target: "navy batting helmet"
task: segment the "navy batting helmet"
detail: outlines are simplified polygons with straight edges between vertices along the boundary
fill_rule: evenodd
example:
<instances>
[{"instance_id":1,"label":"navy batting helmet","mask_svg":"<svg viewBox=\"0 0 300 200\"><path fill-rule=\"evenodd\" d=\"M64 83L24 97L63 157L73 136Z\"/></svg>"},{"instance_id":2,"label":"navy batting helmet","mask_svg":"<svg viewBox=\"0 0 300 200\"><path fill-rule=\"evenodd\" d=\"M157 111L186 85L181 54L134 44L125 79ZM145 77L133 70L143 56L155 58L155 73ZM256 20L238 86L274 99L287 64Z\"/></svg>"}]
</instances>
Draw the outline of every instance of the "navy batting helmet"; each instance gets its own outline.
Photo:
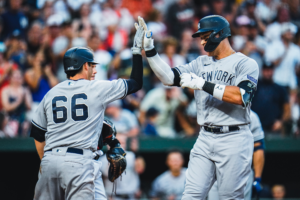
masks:
<instances>
[{"instance_id":1,"label":"navy batting helmet","mask_svg":"<svg viewBox=\"0 0 300 200\"><path fill-rule=\"evenodd\" d=\"M75 47L68 49L65 54L63 60L64 68L65 72L70 71L78 70L82 67L84 63L89 62L87 63L99 64L94 60L94 56L93 53L90 49L83 47Z\"/></svg>"},{"instance_id":2,"label":"navy batting helmet","mask_svg":"<svg viewBox=\"0 0 300 200\"><path fill-rule=\"evenodd\" d=\"M205 51L209 52L214 51L219 44L222 40L229 36L231 36L230 26L228 21L223 17L218 15L211 15L201 19L198 24L198 31L192 35L193 38L198 37L199 37L201 33L212 31L206 44L204 48ZM216 38L216 36L218 33L220 37Z\"/></svg>"}]
</instances>

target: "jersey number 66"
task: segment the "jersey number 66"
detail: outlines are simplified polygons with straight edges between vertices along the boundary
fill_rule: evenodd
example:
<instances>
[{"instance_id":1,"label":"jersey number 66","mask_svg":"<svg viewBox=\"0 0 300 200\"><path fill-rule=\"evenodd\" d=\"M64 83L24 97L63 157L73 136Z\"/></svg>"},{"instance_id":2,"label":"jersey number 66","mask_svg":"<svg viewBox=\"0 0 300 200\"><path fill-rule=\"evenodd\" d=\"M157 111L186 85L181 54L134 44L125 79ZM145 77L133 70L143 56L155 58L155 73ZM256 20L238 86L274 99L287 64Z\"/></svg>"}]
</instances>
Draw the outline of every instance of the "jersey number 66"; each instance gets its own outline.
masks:
<instances>
[{"instance_id":1,"label":"jersey number 66","mask_svg":"<svg viewBox=\"0 0 300 200\"><path fill-rule=\"evenodd\" d=\"M87 119L88 117L88 106L85 104L76 104L76 100L78 99L82 99L87 100L87 95L83 93L79 94L75 94L71 99L71 116L74 121L82 121ZM53 98L52 103L53 117L53 121L56 123L64 123L67 119L67 108L64 106L59 106L58 108L57 103L58 101L67 102L67 97L65 96L57 96ZM78 110L78 114L77 112Z\"/></svg>"}]
</instances>

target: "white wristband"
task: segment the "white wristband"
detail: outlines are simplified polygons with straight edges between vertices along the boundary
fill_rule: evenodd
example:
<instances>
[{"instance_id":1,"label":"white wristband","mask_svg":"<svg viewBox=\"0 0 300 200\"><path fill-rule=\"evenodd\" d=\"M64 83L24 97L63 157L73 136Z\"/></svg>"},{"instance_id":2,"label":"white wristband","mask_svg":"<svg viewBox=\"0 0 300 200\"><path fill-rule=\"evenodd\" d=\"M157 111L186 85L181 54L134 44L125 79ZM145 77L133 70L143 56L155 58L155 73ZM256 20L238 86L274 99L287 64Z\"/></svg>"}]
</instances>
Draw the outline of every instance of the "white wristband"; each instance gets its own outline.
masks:
<instances>
[{"instance_id":1,"label":"white wristband","mask_svg":"<svg viewBox=\"0 0 300 200\"><path fill-rule=\"evenodd\" d=\"M223 85L216 84L214 88L213 95L213 97L222 101L223 96L225 91L225 87L227 86Z\"/></svg>"}]
</instances>

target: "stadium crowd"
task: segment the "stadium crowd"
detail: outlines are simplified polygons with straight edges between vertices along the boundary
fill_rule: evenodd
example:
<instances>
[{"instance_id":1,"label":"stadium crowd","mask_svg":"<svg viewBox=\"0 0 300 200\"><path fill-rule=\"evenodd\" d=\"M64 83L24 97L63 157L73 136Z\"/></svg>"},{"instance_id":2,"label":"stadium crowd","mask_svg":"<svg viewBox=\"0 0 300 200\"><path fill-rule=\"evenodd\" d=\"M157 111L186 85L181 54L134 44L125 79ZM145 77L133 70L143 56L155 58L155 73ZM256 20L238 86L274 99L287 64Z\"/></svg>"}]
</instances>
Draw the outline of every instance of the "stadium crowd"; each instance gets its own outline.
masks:
<instances>
[{"instance_id":1,"label":"stadium crowd","mask_svg":"<svg viewBox=\"0 0 300 200\"><path fill-rule=\"evenodd\" d=\"M142 16L153 33L155 45L163 60L172 67L185 64L206 53L200 43L200 39L194 39L190 36L198 29L198 20L205 16L215 14L224 16L230 23L232 35L230 41L234 49L256 60L260 69L260 78L255 96L253 100L252 109L258 114L267 137L300 136L300 0L157 0L7 0L0 0L0 137L28 137L32 114L46 93L58 83L67 79L63 71L62 58L67 49L72 47L87 46L93 50L95 58L98 62L96 80L108 80L118 78L128 78L131 72L132 60L131 48L135 31L134 24L138 16ZM133 138L140 135L171 138L196 136L200 129L196 119L196 104L191 89L172 88L163 86L153 73L144 56L144 85L142 90L123 99L109 104L105 114L115 125L119 135ZM171 199L177 199L178 194L164 188L161 179L174 183L174 192L183 187L180 179L184 179L183 157L180 152L174 151L168 155L166 163L170 169L155 180L150 194L153 198L161 196ZM131 168L129 173L134 177L136 190L131 193L138 196L139 175L144 171L145 165L143 158L132 155L130 162ZM278 185L273 189L274 199L281 199L285 192L284 186Z\"/></svg>"}]
</instances>

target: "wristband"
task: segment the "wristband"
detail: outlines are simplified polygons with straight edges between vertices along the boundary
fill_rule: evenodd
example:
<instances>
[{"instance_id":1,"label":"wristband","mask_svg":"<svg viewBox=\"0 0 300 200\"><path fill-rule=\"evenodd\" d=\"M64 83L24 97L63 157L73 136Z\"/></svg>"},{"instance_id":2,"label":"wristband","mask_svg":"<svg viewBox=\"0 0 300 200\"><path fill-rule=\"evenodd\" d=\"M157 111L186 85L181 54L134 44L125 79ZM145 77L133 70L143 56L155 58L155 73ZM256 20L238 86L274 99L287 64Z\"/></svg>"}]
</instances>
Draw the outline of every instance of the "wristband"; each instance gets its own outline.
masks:
<instances>
[{"instance_id":1,"label":"wristband","mask_svg":"<svg viewBox=\"0 0 300 200\"><path fill-rule=\"evenodd\" d=\"M202 88L204 91L212 95L213 95L214 89L214 88L216 84L209 82L205 81L205 82Z\"/></svg>"},{"instance_id":2,"label":"wristband","mask_svg":"<svg viewBox=\"0 0 300 200\"><path fill-rule=\"evenodd\" d=\"M223 96L225 91L225 87L227 86L223 85L216 84L214 88L213 95L213 97L222 101Z\"/></svg>"}]
</instances>

